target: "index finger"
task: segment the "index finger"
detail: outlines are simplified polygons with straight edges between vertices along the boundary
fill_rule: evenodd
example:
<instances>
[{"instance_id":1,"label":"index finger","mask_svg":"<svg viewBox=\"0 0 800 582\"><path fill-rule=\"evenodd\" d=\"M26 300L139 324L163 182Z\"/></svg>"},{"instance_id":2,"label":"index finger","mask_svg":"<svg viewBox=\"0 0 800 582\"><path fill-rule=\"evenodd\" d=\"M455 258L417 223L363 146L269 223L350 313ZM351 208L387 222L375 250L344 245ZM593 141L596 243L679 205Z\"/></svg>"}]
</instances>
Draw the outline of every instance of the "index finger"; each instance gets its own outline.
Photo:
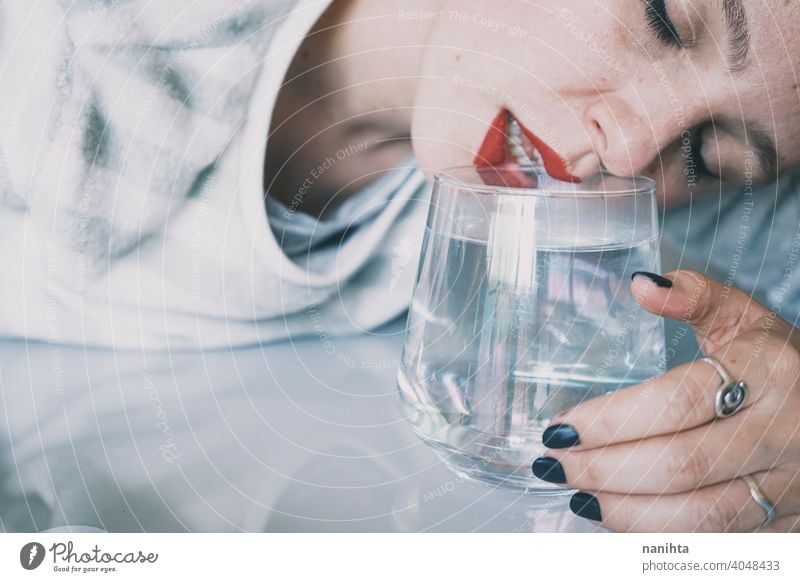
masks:
<instances>
[{"instance_id":1,"label":"index finger","mask_svg":"<svg viewBox=\"0 0 800 582\"><path fill-rule=\"evenodd\" d=\"M678 432L706 424L715 418L715 397L723 381L714 367L705 362L697 361L673 369L644 383L603 396L591 399L553 417L550 426L543 435L543 443L550 448L566 448L587 449ZM761 398L770 371L763 369L763 362L748 362L741 354L751 343L737 339L717 358L736 379L754 379L748 384L749 395L744 407L751 406Z\"/></svg>"}]
</instances>

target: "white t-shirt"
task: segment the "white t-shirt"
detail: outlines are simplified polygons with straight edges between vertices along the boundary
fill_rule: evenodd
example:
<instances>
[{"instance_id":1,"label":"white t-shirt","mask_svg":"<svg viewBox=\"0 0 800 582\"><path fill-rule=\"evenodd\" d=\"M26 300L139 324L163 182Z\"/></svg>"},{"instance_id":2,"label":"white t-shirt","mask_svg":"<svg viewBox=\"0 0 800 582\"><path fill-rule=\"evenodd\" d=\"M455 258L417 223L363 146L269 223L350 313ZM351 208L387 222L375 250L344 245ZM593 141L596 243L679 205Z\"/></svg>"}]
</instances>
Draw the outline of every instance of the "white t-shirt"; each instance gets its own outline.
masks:
<instances>
[{"instance_id":1,"label":"white t-shirt","mask_svg":"<svg viewBox=\"0 0 800 582\"><path fill-rule=\"evenodd\" d=\"M5 32L0 36L3 82L0 88L0 299L1 336L139 349L239 346L304 334L329 335L370 329L401 314L408 306L426 207L427 186L412 160L388 172L332 222L316 225L337 235L300 247L290 231L302 220L281 206L270 205L268 218L262 190L266 144L274 102L297 46L332 0L203 0L74 2L67 8L55 0L5 3L0 9ZM341 236L343 221L354 221L355 226Z\"/></svg>"}]
</instances>

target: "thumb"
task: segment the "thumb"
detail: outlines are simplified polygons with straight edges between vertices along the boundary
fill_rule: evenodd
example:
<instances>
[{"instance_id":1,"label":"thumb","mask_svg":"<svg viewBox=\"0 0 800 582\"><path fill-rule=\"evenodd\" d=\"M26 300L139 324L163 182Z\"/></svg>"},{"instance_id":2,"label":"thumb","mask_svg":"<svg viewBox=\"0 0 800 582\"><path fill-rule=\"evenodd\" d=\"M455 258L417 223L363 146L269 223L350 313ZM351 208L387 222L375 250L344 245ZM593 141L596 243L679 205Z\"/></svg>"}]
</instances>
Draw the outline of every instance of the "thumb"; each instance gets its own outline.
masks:
<instances>
[{"instance_id":1,"label":"thumb","mask_svg":"<svg viewBox=\"0 0 800 582\"><path fill-rule=\"evenodd\" d=\"M769 310L740 290L724 285L701 273L687 270L677 270L661 276L645 272L634 273L632 283L632 293L643 308L657 315L686 322L694 328L701 346L708 353L727 343L761 318L769 314Z\"/></svg>"}]
</instances>

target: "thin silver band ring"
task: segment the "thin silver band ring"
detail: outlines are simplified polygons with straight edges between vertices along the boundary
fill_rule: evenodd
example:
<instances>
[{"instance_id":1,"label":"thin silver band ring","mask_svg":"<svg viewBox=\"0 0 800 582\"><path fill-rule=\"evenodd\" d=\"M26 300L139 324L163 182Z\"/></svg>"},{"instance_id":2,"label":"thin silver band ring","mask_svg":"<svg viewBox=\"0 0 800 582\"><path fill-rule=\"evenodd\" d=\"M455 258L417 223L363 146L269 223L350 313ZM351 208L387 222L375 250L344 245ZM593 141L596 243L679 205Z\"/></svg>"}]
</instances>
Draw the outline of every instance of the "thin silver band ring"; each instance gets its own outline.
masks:
<instances>
[{"instance_id":1,"label":"thin silver band ring","mask_svg":"<svg viewBox=\"0 0 800 582\"><path fill-rule=\"evenodd\" d=\"M751 475L744 475L739 477L744 481L748 488L751 496L756 503L765 511L766 515L759 528L764 528L771 524L775 518L775 506L765 495Z\"/></svg>"},{"instance_id":2,"label":"thin silver band ring","mask_svg":"<svg viewBox=\"0 0 800 582\"><path fill-rule=\"evenodd\" d=\"M717 359L709 356L703 357L699 360L711 365L722 379L722 383L715 396L715 414L716 418L727 418L738 412L744 406L748 393L747 385L743 381L734 379Z\"/></svg>"}]
</instances>

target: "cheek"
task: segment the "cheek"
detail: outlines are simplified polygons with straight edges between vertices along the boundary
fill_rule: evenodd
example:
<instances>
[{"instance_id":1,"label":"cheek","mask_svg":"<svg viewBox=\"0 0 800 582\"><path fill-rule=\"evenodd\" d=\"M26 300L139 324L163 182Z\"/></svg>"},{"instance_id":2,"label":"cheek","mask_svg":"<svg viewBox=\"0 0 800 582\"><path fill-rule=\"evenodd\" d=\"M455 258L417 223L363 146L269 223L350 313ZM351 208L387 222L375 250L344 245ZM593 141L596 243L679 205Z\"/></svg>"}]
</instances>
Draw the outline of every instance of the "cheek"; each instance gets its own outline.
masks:
<instances>
[{"instance_id":1,"label":"cheek","mask_svg":"<svg viewBox=\"0 0 800 582\"><path fill-rule=\"evenodd\" d=\"M424 171L433 171L455 166L470 165L494 118L502 105L498 100L486 99L483 95L454 86L450 82L434 83L420 91L412 120L412 143L417 161Z\"/></svg>"},{"instance_id":2,"label":"cheek","mask_svg":"<svg viewBox=\"0 0 800 582\"><path fill-rule=\"evenodd\" d=\"M514 2L491 2L475 0L470 2L448 2L432 24L422 69L423 78L455 79L454 86L439 95L442 103L449 103L454 93L467 90L483 93L484 99L507 103L516 102L515 110L525 103L542 110L553 104L563 107L573 100L613 89L637 67L635 32L640 25L614 16L633 12L631 4L638 4L639 0L604 2L605 6L590 8L584 0L544 1L533 4ZM631 15L626 17L632 21L637 19Z\"/></svg>"},{"instance_id":3,"label":"cheek","mask_svg":"<svg viewBox=\"0 0 800 582\"><path fill-rule=\"evenodd\" d=\"M690 199L690 194L682 180L673 174L665 175L664 179L657 180L658 194L658 204L660 209L666 209L677 206Z\"/></svg>"},{"instance_id":4,"label":"cheek","mask_svg":"<svg viewBox=\"0 0 800 582\"><path fill-rule=\"evenodd\" d=\"M412 131L418 163L431 168L470 164L499 108L507 107L524 115L543 132L552 134L575 151L585 151L587 138L582 123L581 109L588 97L613 88L632 64L621 58L626 54L623 39L631 27L612 16L626 11L607 6L599 14L583 0L544 0L536 3L473 1L447 2L432 25L427 49L424 54L419 89L416 97Z\"/></svg>"},{"instance_id":5,"label":"cheek","mask_svg":"<svg viewBox=\"0 0 800 582\"><path fill-rule=\"evenodd\" d=\"M500 87L512 86L520 79L541 74L548 70L548 59L541 59L537 56L548 51L547 47L558 46L558 35L553 29L559 26L559 10L542 6L541 2L534 4L518 2L490 2L486 0L447 2L432 23L429 36L426 72L441 75L453 75L458 68L460 74L484 83ZM452 56L459 54L461 61L453 63Z\"/></svg>"},{"instance_id":6,"label":"cheek","mask_svg":"<svg viewBox=\"0 0 800 582\"><path fill-rule=\"evenodd\" d=\"M440 169L444 167L470 164L499 110L506 107L515 110L533 107L542 110L550 110L542 98L542 79L548 75L533 74L532 67L535 61L525 57L531 53L532 32L515 23L514 14L508 14L506 3L494 4L479 2L453 4L445 8L446 18L435 22L432 28L428 47L424 54L421 79L415 100L412 130L413 143L418 162L425 168Z\"/></svg>"},{"instance_id":7,"label":"cheek","mask_svg":"<svg viewBox=\"0 0 800 582\"><path fill-rule=\"evenodd\" d=\"M653 171L649 171L645 174L657 181L659 207L663 209L674 207L689 201L694 197L710 193L714 187L714 183L709 183L707 179L690 178L686 173L686 168L682 160L678 156L670 159L662 155L664 162Z\"/></svg>"},{"instance_id":8,"label":"cheek","mask_svg":"<svg viewBox=\"0 0 800 582\"><path fill-rule=\"evenodd\" d=\"M688 179L684 173L684 164L681 155L680 144L675 143L664 149L661 153L642 174L656 181L658 204L661 209L673 207L689 200L693 194L692 190L688 185Z\"/></svg>"}]
</instances>

